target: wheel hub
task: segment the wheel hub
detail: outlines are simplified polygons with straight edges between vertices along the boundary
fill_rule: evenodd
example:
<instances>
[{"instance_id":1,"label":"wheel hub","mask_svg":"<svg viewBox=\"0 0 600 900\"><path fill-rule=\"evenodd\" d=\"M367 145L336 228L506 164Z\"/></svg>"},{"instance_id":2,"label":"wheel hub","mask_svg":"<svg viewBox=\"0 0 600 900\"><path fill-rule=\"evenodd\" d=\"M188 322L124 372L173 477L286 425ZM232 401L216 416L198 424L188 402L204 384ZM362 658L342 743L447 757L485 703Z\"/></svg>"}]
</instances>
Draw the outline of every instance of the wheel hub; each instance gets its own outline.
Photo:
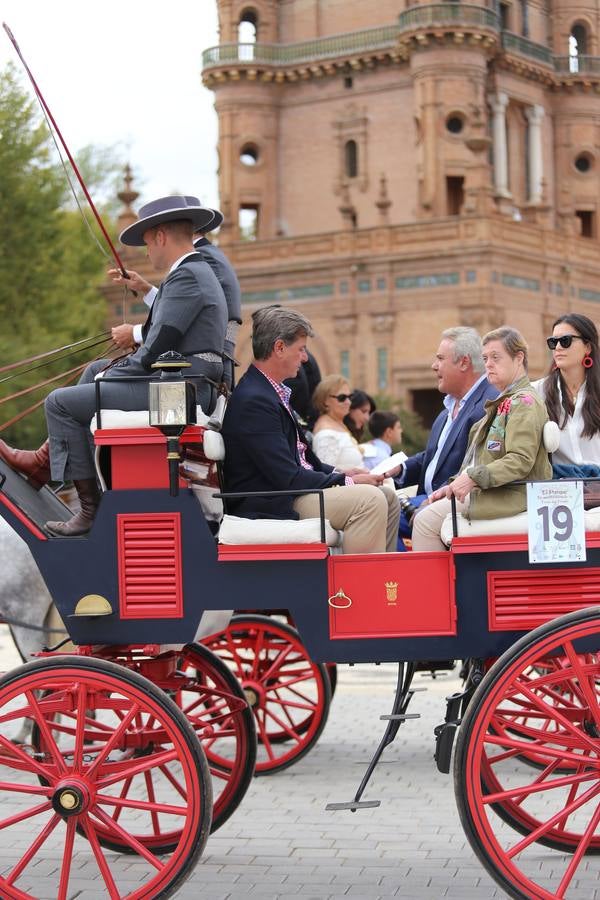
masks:
<instances>
[{"instance_id":1,"label":"wheel hub","mask_svg":"<svg viewBox=\"0 0 600 900\"><path fill-rule=\"evenodd\" d=\"M88 789L84 782L69 779L59 783L56 788L52 797L52 805L56 813L65 819L73 816L77 816L88 810L90 806L90 794Z\"/></svg>"},{"instance_id":2,"label":"wheel hub","mask_svg":"<svg viewBox=\"0 0 600 900\"><path fill-rule=\"evenodd\" d=\"M264 691L258 683L252 682L244 682L242 686L248 704L252 709L263 705L264 697Z\"/></svg>"}]
</instances>

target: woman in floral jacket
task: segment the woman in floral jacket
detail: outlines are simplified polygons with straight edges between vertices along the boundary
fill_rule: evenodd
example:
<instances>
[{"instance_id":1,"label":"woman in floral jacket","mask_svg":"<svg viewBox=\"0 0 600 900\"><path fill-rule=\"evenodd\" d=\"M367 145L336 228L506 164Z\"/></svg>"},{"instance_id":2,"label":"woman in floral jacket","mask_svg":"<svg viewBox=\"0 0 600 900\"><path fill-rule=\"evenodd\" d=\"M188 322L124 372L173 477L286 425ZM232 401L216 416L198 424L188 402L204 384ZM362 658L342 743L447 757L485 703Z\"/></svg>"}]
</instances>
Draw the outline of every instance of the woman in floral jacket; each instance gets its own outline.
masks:
<instances>
[{"instance_id":1,"label":"woman in floral jacket","mask_svg":"<svg viewBox=\"0 0 600 900\"><path fill-rule=\"evenodd\" d=\"M471 428L468 448L458 476L447 485L432 494L428 502L417 514L413 523L413 550L441 550L446 549L440 537L441 526L451 507L450 496L455 495L458 510L470 519L488 519L513 515L526 510L526 490L524 485L516 485L511 482L526 480L544 480L552 477L551 465L543 445L543 427L548 418L544 403L531 386L527 373L528 347L520 333L512 328L505 326L488 333L483 340L483 355L488 381L501 392L497 399L486 401L486 415Z\"/></svg>"}]
</instances>

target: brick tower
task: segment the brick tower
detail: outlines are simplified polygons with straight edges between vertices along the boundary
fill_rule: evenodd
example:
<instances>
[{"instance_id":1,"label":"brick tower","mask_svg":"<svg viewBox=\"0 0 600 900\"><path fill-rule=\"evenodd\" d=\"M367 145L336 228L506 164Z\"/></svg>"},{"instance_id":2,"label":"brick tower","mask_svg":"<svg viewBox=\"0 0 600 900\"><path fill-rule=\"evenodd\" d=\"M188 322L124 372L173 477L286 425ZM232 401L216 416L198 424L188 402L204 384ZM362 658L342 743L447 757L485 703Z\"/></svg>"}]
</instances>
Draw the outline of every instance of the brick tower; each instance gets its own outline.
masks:
<instances>
[{"instance_id":1,"label":"brick tower","mask_svg":"<svg viewBox=\"0 0 600 900\"><path fill-rule=\"evenodd\" d=\"M499 2L416 4L400 0L219 0L220 44L203 52L203 80L214 92L219 121L220 194L228 222L219 239L239 270L247 313L269 302L289 303L307 313L317 329L314 350L324 372L343 371L355 386L396 395L429 419L439 400L429 367L442 328L470 324L483 332L505 321L521 329L531 344L532 374L541 373L548 361L543 339L552 320L571 308L595 318L600 296L598 231L600 159L600 62L597 29L600 0L503 0ZM239 344L242 364L250 359L247 325Z\"/></svg>"}]
</instances>

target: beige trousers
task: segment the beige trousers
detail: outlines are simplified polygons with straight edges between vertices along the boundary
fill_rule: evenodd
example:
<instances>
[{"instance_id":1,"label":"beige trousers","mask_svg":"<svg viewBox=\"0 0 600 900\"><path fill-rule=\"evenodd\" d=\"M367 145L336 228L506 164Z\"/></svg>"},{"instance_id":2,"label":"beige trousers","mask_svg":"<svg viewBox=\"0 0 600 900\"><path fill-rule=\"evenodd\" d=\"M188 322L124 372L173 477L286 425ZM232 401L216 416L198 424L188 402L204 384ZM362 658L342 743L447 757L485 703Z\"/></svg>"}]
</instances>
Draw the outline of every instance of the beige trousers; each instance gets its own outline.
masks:
<instances>
[{"instance_id":1,"label":"beige trousers","mask_svg":"<svg viewBox=\"0 0 600 900\"><path fill-rule=\"evenodd\" d=\"M440 535L443 522L446 517L451 511L451 499L443 498L419 509L413 520L412 527L412 551L438 551L448 549L442 541ZM461 513L466 509L466 505L458 501L456 503L457 513Z\"/></svg>"},{"instance_id":2,"label":"beige trousers","mask_svg":"<svg viewBox=\"0 0 600 900\"><path fill-rule=\"evenodd\" d=\"M394 491L385 485L381 488L370 485L333 486L324 490L325 515L335 529L344 531L343 549L345 553L375 553L396 550L400 510L398 499ZM319 499L316 493L296 498L294 507L301 519L319 517Z\"/></svg>"}]
</instances>

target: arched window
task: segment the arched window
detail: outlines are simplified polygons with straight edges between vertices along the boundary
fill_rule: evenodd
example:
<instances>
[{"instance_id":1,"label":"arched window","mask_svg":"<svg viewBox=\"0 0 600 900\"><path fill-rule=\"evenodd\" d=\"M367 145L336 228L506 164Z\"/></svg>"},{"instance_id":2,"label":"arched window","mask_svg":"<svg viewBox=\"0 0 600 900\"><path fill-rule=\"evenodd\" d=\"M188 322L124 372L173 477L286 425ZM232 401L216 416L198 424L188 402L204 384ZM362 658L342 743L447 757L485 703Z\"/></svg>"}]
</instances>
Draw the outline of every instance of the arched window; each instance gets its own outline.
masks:
<instances>
[{"instance_id":1,"label":"arched window","mask_svg":"<svg viewBox=\"0 0 600 900\"><path fill-rule=\"evenodd\" d=\"M347 178L355 178L358 174L358 146L356 140L348 140L345 144L344 150L345 162L345 173Z\"/></svg>"},{"instance_id":2,"label":"arched window","mask_svg":"<svg viewBox=\"0 0 600 900\"><path fill-rule=\"evenodd\" d=\"M588 38L586 26L578 22L572 27L569 39L569 70L572 72L579 72L581 65L581 57L586 55L588 51Z\"/></svg>"},{"instance_id":3,"label":"arched window","mask_svg":"<svg viewBox=\"0 0 600 900\"><path fill-rule=\"evenodd\" d=\"M246 9L241 13L238 26L238 42L245 44L253 44L257 42L258 24L258 16L255 10L251 9Z\"/></svg>"}]
</instances>

